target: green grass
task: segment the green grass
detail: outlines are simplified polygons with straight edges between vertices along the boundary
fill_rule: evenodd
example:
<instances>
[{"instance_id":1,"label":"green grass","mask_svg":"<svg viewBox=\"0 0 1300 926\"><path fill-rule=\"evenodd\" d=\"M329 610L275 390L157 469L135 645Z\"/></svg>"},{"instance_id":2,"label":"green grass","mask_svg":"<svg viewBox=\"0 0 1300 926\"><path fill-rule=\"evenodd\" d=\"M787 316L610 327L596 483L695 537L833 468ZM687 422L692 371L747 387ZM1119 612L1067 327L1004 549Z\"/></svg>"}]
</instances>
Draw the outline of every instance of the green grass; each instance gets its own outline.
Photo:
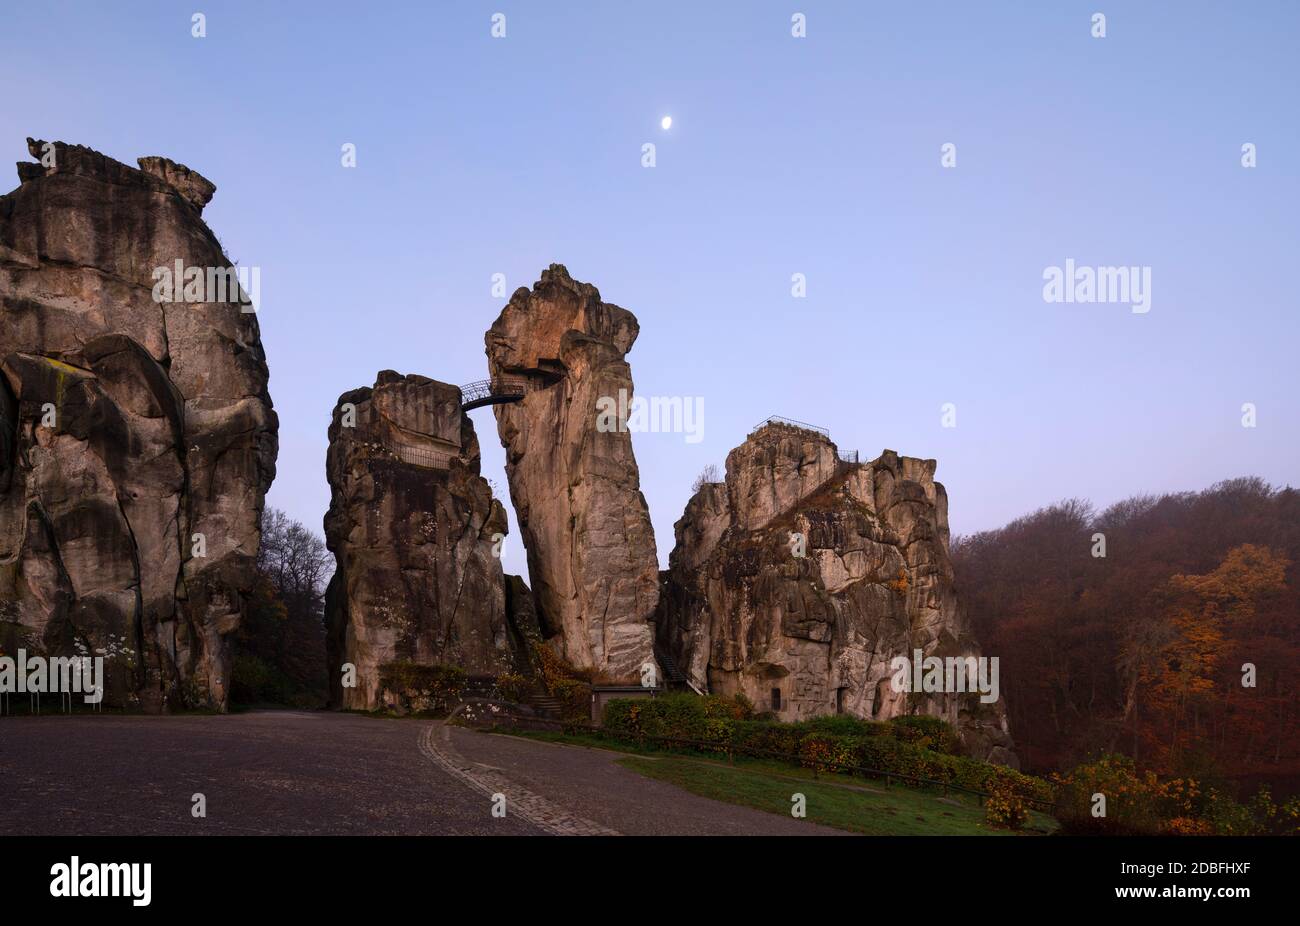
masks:
<instances>
[{"instance_id":1,"label":"green grass","mask_svg":"<svg viewBox=\"0 0 1300 926\"><path fill-rule=\"evenodd\" d=\"M646 776L675 785L700 796L789 816L794 792L802 793L806 799L806 819L817 824L869 835L1008 835L1008 831L994 828L985 824L983 808L971 797L948 797L903 787L858 783L850 785L833 780L841 776L826 776L816 779L757 767L753 764L728 765L684 757L653 758L634 756L619 760L619 764ZM1043 834L1055 827L1055 820L1034 813L1025 832Z\"/></svg>"},{"instance_id":2,"label":"green grass","mask_svg":"<svg viewBox=\"0 0 1300 926\"><path fill-rule=\"evenodd\" d=\"M607 749L632 754L618 763L647 777L660 780L707 798L785 815L791 812L793 793L805 794L807 820L827 826L870 835L1009 835L1008 831L986 825L981 800L973 795L915 788L841 774L822 773L778 761L737 757L732 764L707 754L645 748L593 735L513 730L513 735L565 745ZM1033 812L1023 833L1034 835L1049 834L1060 826L1050 815Z\"/></svg>"}]
</instances>

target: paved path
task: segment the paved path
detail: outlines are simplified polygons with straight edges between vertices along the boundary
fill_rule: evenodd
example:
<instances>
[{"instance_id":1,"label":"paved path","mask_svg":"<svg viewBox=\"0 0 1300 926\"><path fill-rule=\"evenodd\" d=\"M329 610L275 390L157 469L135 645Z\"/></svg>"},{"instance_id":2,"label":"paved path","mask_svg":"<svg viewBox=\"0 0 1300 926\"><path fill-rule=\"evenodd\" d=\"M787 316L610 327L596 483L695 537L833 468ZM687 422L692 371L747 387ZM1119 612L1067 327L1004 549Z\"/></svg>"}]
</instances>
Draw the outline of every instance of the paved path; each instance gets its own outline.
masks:
<instances>
[{"instance_id":1,"label":"paved path","mask_svg":"<svg viewBox=\"0 0 1300 926\"><path fill-rule=\"evenodd\" d=\"M209 716L26 716L0 718L0 775L5 799L0 800L0 834L94 835L199 834L369 834L398 835L537 834L543 831L519 818L493 819L488 800L432 764L420 753L417 740L428 723L342 714L285 711ZM207 796L207 818L191 817L191 796L197 791Z\"/></svg>"},{"instance_id":2,"label":"paved path","mask_svg":"<svg viewBox=\"0 0 1300 926\"><path fill-rule=\"evenodd\" d=\"M267 712L214 716L26 716L0 718L0 835L345 834L439 835L628 834L841 834L803 821L705 799L616 765L617 753L481 733L435 723L320 712ZM193 793L206 796L207 818L191 816ZM505 818L491 814L496 794L505 795Z\"/></svg>"},{"instance_id":3,"label":"paved path","mask_svg":"<svg viewBox=\"0 0 1300 926\"><path fill-rule=\"evenodd\" d=\"M586 825L602 826L627 835L849 835L844 832L790 817L711 800L644 776L616 763L624 755L609 750L561 745L503 735L479 733L460 727L438 727L434 732L444 737L461 761L491 777L507 779L530 794L542 794L571 813L581 815Z\"/></svg>"}]
</instances>

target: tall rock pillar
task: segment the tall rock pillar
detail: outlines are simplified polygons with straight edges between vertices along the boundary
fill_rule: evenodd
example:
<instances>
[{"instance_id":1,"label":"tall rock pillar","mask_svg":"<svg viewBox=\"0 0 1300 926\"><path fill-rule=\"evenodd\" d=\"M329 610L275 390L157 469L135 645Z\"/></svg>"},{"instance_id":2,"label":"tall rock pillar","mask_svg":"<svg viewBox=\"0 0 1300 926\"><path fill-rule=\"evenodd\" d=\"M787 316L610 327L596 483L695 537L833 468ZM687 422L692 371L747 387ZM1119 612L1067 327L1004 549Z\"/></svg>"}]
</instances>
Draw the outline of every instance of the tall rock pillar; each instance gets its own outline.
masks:
<instances>
[{"instance_id":1,"label":"tall rock pillar","mask_svg":"<svg viewBox=\"0 0 1300 926\"><path fill-rule=\"evenodd\" d=\"M353 709L426 709L421 691L436 683L436 670L456 666L471 675L499 675L527 661L519 634L508 627L505 581L498 551L506 530L506 513L479 472L479 447L472 423L462 410L460 389L425 377L382 371L374 385L342 394L334 411L326 464L332 499L324 524L327 544L338 564L326 595L327 645L333 705ZM356 685L344 687L343 666L354 666Z\"/></svg>"},{"instance_id":2,"label":"tall rock pillar","mask_svg":"<svg viewBox=\"0 0 1300 926\"><path fill-rule=\"evenodd\" d=\"M253 587L263 498L275 474L278 423L267 389L268 371L254 308L243 292L247 268L233 268L201 214L216 188L198 173L161 157L140 158L138 170L82 146L27 140L36 163L19 163L20 187L0 199L0 649L50 656L96 655L105 658L106 703L155 711L175 707L226 707L232 659L227 641L244 614L244 598Z\"/></svg>"},{"instance_id":3,"label":"tall rock pillar","mask_svg":"<svg viewBox=\"0 0 1300 926\"><path fill-rule=\"evenodd\" d=\"M549 643L569 662L611 680L639 679L643 666L653 663L653 618L658 599L658 569L655 542L629 434L624 430L597 429L598 402L603 396L617 401L621 391L630 403L633 388L630 368L625 358L640 330L633 313L602 300L595 286L573 280L564 266L552 263L532 289L519 288L485 336L491 378L524 378L529 385L523 401L495 406L499 436L507 452L507 477L527 556L539 618Z\"/></svg>"}]
</instances>

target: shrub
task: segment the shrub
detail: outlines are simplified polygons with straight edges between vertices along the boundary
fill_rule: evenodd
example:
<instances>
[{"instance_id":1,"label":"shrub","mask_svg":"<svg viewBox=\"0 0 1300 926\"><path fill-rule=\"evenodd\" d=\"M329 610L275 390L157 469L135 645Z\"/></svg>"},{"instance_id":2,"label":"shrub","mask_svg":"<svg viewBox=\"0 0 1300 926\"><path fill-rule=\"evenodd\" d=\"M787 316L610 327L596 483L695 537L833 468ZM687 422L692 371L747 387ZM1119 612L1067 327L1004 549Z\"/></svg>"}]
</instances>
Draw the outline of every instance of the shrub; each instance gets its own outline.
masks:
<instances>
[{"instance_id":1,"label":"shrub","mask_svg":"<svg viewBox=\"0 0 1300 926\"><path fill-rule=\"evenodd\" d=\"M272 703L279 704L289 704L293 698L295 686L281 670L260 657L244 653L235 654L232 669L231 698L234 702L242 704Z\"/></svg>"},{"instance_id":2,"label":"shrub","mask_svg":"<svg viewBox=\"0 0 1300 926\"><path fill-rule=\"evenodd\" d=\"M849 771L857 764L856 737L817 733L804 735L799 745L799 757L802 765L820 771L836 773Z\"/></svg>"},{"instance_id":3,"label":"shrub","mask_svg":"<svg viewBox=\"0 0 1300 926\"><path fill-rule=\"evenodd\" d=\"M1000 778L994 783L993 788L985 802L985 819L991 826L1016 830L1020 830L1029 819L1029 812L1025 800L1009 780Z\"/></svg>"},{"instance_id":4,"label":"shrub","mask_svg":"<svg viewBox=\"0 0 1300 926\"><path fill-rule=\"evenodd\" d=\"M893 735L921 747L956 756L960 751L960 740L955 729L946 721L941 718L928 715L907 715L892 718L889 722Z\"/></svg>"},{"instance_id":5,"label":"shrub","mask_svg":"<svg viewBox=\"0 0 1300 926\"><path fill-rule=\"evenodd\" d=\"M692 701L702 703L705 717L716 718L724 718L734 720L747 720L752 717L753 711L752 703L742 696L731 698L713 695L699 696L687 694L674 695L686 702Z\"/></svg>"},{"instance_id":6,"label":"shrub","mask_svg":"<svg viewBox=\"0 0 1300 926\"><path fill-rule=\"evenodd\" d=\"M1273 831L1279 835L1300 836L1300 796L1296 796L1278 807Z\"/></svg>"},{"instance_id":7,"label":"shrub","mask_svg":"<svg viewBox=\"0 0 1300 926\"><path fill-rule=\"evenodd\" d=\"M1171 835L1211 835L1214 831L1213 825L1207 820L1190 817L1175 817L1166 824L1165 832Z\"/></svg>"},{"instance_id":8,"label":"shrub","mask_svg":"<svg viewBox=\"0 0 1300 926\"><path fill-rule=\"evenodd\" d=\"M591 713L590 705L591 695L591 688L589 684L579 679L559 679L551 685L550 694L559 700L561 716L565 721L589 721Z\"/></svg>"},{"instance_id":9,"label":"shrub","mask_svg":"<svg viewBox=\"0 0 1300 926\"><path fill-rule=\"evenodd\" d=\"M706 718L702 738L707 743L716 744L725 751L734 742L736 726L736 721L729 718Z\"/></svg>"},{"instance_id":10,"label":"shrub","mask_svg":"<svg viewBox=\"0 0 1300 926\"><path fill-rule=\"evenodd\" d=\"M789 724L781 724L765 720L739 721L735 726L733 745L740 750L748 751L761 756L770 756L787 759L798 754L799 742L804 734L797 725Z\"/></svg>"},{"instance_id":11,"label":"shrub","mask_svg":"<svg viewBox=\"0 0 1300 926\"><path fill-rule=\"evenodd\" d=\"M671 693L648 699L613 699L606 705L603 718L604 727L609 732L637 739L648 736L693 740L725 749L735 741L739 725L748 722L749 708L746 703L713 695L700 696L681 693Z\"/></svg>"},{"instance_id":12,"label":"shrub","mask_svg":"<svg viewBox=\"0 0 1300 926\"><path fill-rule=\"evenodd\" d=\"M461 667L439 664L425 665L407 661L395 661L381 664L379 674L381 702L391 709L401 712L438 713L447 711L461 700L468 683L467 673Z\"/></svg>"},{"instance_id":13,"label":"shrub","mask_svg":"<svg viewBox=\"0 0 1300 926\"><path fill-rule=\"evenodd\" d=\"M521 674L513 673L505 673L495 678L494 684L497 692L502 699L514 702L522 702L526 700L532 685L531 680Z\"/></svg>"},{"instance_id":14,"label":"shrub","mask_svg":"<svg viewBox=\"0 0 1300 926\"><path fill-rule=\"evenodd\" d=\"M817 732L847 736L877 735L890 732L886 725L878 722L864 720L848 715L826 715L801 722L798 726Z\"/></svg>"},{"instance_id":15,"label":"shrub","mask_svg":"<svg viewBox=\"0 0 1300 926\"><path fill-rule=\"evenodd\" d=\"M543 685L550 694L554 695L553 687L557 682L565 680L577 680L590 683L595 673L594 669L579 669L569 663L549 646L539 640L534 640L532 644L533 661L541 678Z\"/></svg>"},{"instance_id":16,"label":"shrub","mask_svg":"<svg viewBox=\"0 0 1300 926\"><path fill-rule=\"evenodd\" d=\"M603 712L602 722L604 730L608 733L634 738L639 734L639 710L642 699L614 699L606 703Z\"/></svg>"},{"instance_id":17,"label":"shrub","mask_svg":"<svg viewBox=\"0 0 1300 926\"><path fill-rule=\"evenodd\" d=\"M579 669L570 664L550 647L540 640L534 640L532 644L533 664L536 668L538 679L546 693L560 701L561 716L564 720L572 722L590 722L591 683L595 674L595 669Z\"/></svg>"},{"instance_id":18,"label":"shrub","mask_svg":"<svg viewBox=\"0 0 1300 926\"><path fill-rule=\"evenodd\" d=\"M603 721L606 734L636 742L655 737L691 740L697 749L732 752L783 761L824 772L852 772L856 767L903 778L920 779L981 792L1014 796L1022 805L1053 802L1055 790L1048 781L942 750L953 749L957 739L950 726L938 718L911 718L902 722L881 723L842 716L828 716L797 723L783 723L765 719L750 719L748 705L736 699L686 694L668 694L652 699L615 699L606 705ZM1004 812L1013 823L1017 817L1010 809Z\"/></svg>"},{"instance_id":19,"label":"shrub","mask_svg":"<svg viewBox=\"0 0 1300 926\"><path fill-rule=\"evenodd\" d=\"M698 493L704 486L709 484L720 483L722 480L721 474L716 464L712 463L706 465L692 485L692 494Z\"/></svg>"},{"instance_id":20,"label":"shrub","mask_svg":"<svg viewBox=\"0 0 1300 926\"><path fill-rule=\"evenodd\" d=\"M1295 821L1300 818L1300 798L1278 808L1265 787L1244 804L1213 788L1204 789L1191 778L1161 779L1151 771L1139 772L1131 758L1110 754L1090 763L1081 764L1065 776L1056 776L1061 785L1058 815L1066 832L1195 835L1248 835L1295 832ZM1106 799L1106 816L1092 817L1093 794L1103 794Z\"/></svg>"},{"instance_id":21,"label":"shrub","mask_svg":"<svg viewBox=\"0 0 1300 926\"><path fill-rule=\"evenodd\" d=\"M910 750L908 745L891 737L884 736L860 737L855 750L856 764L862 767L893 773L915 774L916 769L910 769L904 773L904 768L908 763L904 753Z\"/></svg>"}]
</instances>

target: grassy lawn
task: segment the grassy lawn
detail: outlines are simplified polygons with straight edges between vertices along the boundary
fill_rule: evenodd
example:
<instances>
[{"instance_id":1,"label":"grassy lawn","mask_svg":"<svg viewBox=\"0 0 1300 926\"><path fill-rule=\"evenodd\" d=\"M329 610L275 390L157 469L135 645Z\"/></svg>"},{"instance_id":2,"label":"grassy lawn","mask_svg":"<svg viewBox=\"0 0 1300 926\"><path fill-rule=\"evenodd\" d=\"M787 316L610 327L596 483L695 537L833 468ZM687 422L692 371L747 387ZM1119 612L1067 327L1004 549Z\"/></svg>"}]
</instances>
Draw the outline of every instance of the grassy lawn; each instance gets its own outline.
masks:
<instances>
[{"instance_id":1,"label":"grassy lawn","mask_svg":"<svg viewBox=\"0 0 1300 926\"><path fill-rule=\"evenodd\" d=\"M734 763L705 756L645 750L598 737L529 731L525 737L563 744L608 749L634 754L618 761L626 768L707 798L785 815L791 812L793 793L805 794L807 820L827 826L869 835L1009 835L1008 831L989 827L984 821L984 808L975 796L914 789L896 783L886 787L883 782L836 774L821 773L780 762L737 757ZM1052 817L1034 811L1024 832L1036 836L1052 832L1058 825Z\"/></svg>"},{"instance_id":2,"label":"grassy lawn","mask_svg":"<svg viewBox=\"0 0 1300 926\"><path fill-rule=\"evenodd\" d=\"M743 765L731 766L682 757L647 758L629 756L618 763L648 777L664 781L704 797L781 814L790 814L794 792L806 795L806 819L827 826L872 835L976 835L1007 834L984 824L984 810L975 803L895 786L887 788L864 785L847 786L828 780L799 779Z\"/></svg>"}]
</instances>

